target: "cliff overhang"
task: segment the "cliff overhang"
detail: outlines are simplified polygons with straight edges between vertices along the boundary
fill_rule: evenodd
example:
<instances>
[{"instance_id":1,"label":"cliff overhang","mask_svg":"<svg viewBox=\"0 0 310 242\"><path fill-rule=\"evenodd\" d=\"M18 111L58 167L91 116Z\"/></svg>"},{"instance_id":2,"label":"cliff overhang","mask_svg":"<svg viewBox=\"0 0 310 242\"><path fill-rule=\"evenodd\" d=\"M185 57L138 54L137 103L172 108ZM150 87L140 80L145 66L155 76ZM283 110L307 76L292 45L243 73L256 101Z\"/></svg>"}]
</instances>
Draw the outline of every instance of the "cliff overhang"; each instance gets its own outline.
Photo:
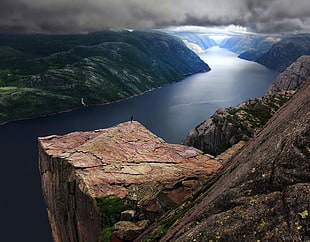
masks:
<instances>
[{"instance_id":1,"label":"cliff overhang","mask_svg":"<svg viewBox=\"0 0 310 242\"><path fill-rule=\"evenodd\" d=\"M119 220L131 220L131 227L135 227L139 232L135 236L142 232L149 222L152 222L168 210L180 204L202 184L210 174L219 169L222 165L221 160L203 154L200 150L186 146L167 143L152 133L138 122L126 122L110 128L92 131L71 133L63 136L54 135L39 138L39 158L43 192L55 241L97 241L100 233L103 229L118 228L124 225L129 226L128 222L119 224ZM126 234L117 231L113 233L120 238L128 238Z\"/></svg>"}]
</instances>

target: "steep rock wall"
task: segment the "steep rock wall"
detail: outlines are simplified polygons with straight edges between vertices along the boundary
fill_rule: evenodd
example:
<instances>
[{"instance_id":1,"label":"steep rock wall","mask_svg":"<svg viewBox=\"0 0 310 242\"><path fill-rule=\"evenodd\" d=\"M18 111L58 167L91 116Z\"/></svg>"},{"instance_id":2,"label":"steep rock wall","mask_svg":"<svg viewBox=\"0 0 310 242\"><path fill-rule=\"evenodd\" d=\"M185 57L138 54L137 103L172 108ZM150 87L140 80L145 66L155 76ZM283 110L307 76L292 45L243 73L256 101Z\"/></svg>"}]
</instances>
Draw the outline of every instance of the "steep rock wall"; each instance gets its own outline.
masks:
<instances>
[{"instance_id":1,"label":"steep rock wall","mask_svg":"<svg viewBox=\"0 0 310 242\"><path fill-rule=\"evenodd\" d=\"M206 183L201 190L201 195L188 206L185 210L179 206L178 212L185 215L176 218L175 223L167 223L167 219L175 210L166 216L142 235L137 241L145 240L152 241L265 241L308 241L310 237L310 221L309 217L310 207L309 201L310 191L310 177L309 173L310 165L310 81L307 81L297 92L271 119L256 137L252 139L230 160L216 173ZM165 232L158 236L159 232L164 226Z\"/></svg>"},{"instance_id":2,"label":"steep rock wall","mask_svg":"<svg viewBox=\"0 0 310 242\"><path fill-rule=\"evenodd\" d=\"M135 227L141 234L141 224L147 225L168 210L183 202L186 197L193 193L205 180L209 175L220 168L222 164L221 160L215 159L194 148L181 145L168 144L153 134L137 122L127 122L111 128L87 132L77 132L62 136L54 135L38 139L40 152L39 157L43 191L50 221L55 241L98 241L100 231L108 228L117 229L112 235L122 240L132 239L132 231L118 231L118 228L129 227ZM132 210L134 224L126 222L118 222L122 219L120 213L126 209Z\"/></svg>"},{"instance_id":3,"label":"steep rock wall","mask_svg":"<svg viewBox=\"0 0 310 242\"><path fill-rule=\"evenodd\" d=\"M282 39L278 42L273 45L267 52L261 54L255 61L271 69L278 70L276 71L282 72L298 59L300 57L304 55L310 55L310 34L298 34L289 36Z\"/></svg>"},{"instance_id":4,"label":"steep rock wall","mask_svg":"<svg viewBox=\"0 0 310 242\"><path fill-rule=\"evenodd\" d=\"M310 56L305 55L300 57L282 73L278 76L278 77L271 85L267 90L267 94L270 94L284 91L295 90L305 82L310 76Z\"/></svg>"},{"instance_id":5,"label":"steep rock wall","mask_svg":"<svg viewBox=\"0 0 310 242\"><path fill-rule=\"evenodd\" d=\"M223 152L228 148L242 140L243 141L249 140L259 128L263 127L272 116L291 96L294 92L285 92L269 95L258 98L246 100L238 106L217 110L215 114L190 131L183 144L195 147L209 154L217 155Z\"/></svg>"},{"instance_id":6,"label":"steep rock wall","mask_svg":"<svg viewBox=\"0 0 310 242\"><path fill-rule=\"evenodd\" d=\"M310 76L310 56L302 56L282 73L270 86L266 94L262 97L247 100L235 107L233 107L217 110L215 114L190 131L185 140L184 144L198 148L209 154L217 155L233 145L240 141L246 141L254 135L257 130L263 127L272 116L291 96Z\"/></svg>"}]
</instances>

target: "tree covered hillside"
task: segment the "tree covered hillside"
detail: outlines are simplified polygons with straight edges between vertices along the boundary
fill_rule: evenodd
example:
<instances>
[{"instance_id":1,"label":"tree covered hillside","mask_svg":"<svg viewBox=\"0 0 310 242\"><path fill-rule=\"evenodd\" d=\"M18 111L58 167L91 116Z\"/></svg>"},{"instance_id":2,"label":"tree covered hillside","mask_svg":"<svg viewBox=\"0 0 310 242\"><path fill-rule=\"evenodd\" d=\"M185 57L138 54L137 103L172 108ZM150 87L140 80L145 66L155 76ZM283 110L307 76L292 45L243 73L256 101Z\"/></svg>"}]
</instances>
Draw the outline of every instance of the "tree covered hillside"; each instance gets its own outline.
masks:
<instances>
[{"instance_id":1,"label":"tree covered hillside","mask_svg":"<svg viewBox=\"0 0 310 242\"><path fill-rule=\"evenodd\" d=\"M68 35L42 35L0 34L0 123L5 121L51 113L75 107L81 106L81 97L87 104L106 103L128 97L165 84L174 82L194 73L208 71L209 67L195 54L186 47L181 40L164 33L147 31L108 31L88 34Z\"/></svg>"}]
</instances>

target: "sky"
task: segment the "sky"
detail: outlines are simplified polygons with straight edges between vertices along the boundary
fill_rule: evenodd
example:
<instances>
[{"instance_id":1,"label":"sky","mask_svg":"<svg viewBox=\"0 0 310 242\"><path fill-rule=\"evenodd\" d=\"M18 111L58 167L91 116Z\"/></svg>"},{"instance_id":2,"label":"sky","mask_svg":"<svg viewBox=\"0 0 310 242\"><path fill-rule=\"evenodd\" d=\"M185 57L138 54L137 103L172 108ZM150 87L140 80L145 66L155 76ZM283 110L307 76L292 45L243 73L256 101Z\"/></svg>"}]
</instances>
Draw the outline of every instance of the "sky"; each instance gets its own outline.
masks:
<instances>
[{"instance_id":1,"label":"sky","mask_svg":"<svg viewBox=\"0 0 310 242\"><path fill-rule=\"evenodd\" d=\"M158 28L165 28L171 26L180 26L189 25L209 27L212 26L223 26L230 25L239 26L253 32L263 33L296 32L310 32L310 0L1 0L0 5L0 32L26 32L49 33L77 33L97 31L108 29L121 29L126 28L135 29Z\"/></svg>"}]
</instances>

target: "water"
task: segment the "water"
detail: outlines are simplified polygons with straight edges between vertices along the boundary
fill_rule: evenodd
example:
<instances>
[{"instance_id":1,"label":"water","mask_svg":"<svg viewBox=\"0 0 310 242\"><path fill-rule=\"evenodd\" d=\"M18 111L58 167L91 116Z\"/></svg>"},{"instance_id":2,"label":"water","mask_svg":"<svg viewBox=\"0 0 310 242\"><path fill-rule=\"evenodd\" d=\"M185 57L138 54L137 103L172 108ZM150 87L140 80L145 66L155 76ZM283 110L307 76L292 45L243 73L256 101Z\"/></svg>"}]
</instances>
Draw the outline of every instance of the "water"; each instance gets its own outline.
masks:
<instances>
[{"instance_id":1,"label":"water","mask_svg":"<svg viewBox=\"0 0 310 242\"><path fill-rule=\"evenodd\" d=\"M237 105L245 99L263 95L270 84L278 74L256 63L238 59L235 54L223 49L214 47L200 56L211 66L212 71L191 76L178 83L168 85L136 97L108 105L100 105L77 109L73 111L50 116L13 122L0 126L1 167L0 186L1 241L10 242L20 241L45 242L52 241L46 212L41 192L37 153L37 137L53 134L63 134L75 131L82 131L108 127L129 120L131 115L160 137L171 143L180 143L186 136L189 130L211 115L219 108Z\"/></svg>"}]
</instances>

